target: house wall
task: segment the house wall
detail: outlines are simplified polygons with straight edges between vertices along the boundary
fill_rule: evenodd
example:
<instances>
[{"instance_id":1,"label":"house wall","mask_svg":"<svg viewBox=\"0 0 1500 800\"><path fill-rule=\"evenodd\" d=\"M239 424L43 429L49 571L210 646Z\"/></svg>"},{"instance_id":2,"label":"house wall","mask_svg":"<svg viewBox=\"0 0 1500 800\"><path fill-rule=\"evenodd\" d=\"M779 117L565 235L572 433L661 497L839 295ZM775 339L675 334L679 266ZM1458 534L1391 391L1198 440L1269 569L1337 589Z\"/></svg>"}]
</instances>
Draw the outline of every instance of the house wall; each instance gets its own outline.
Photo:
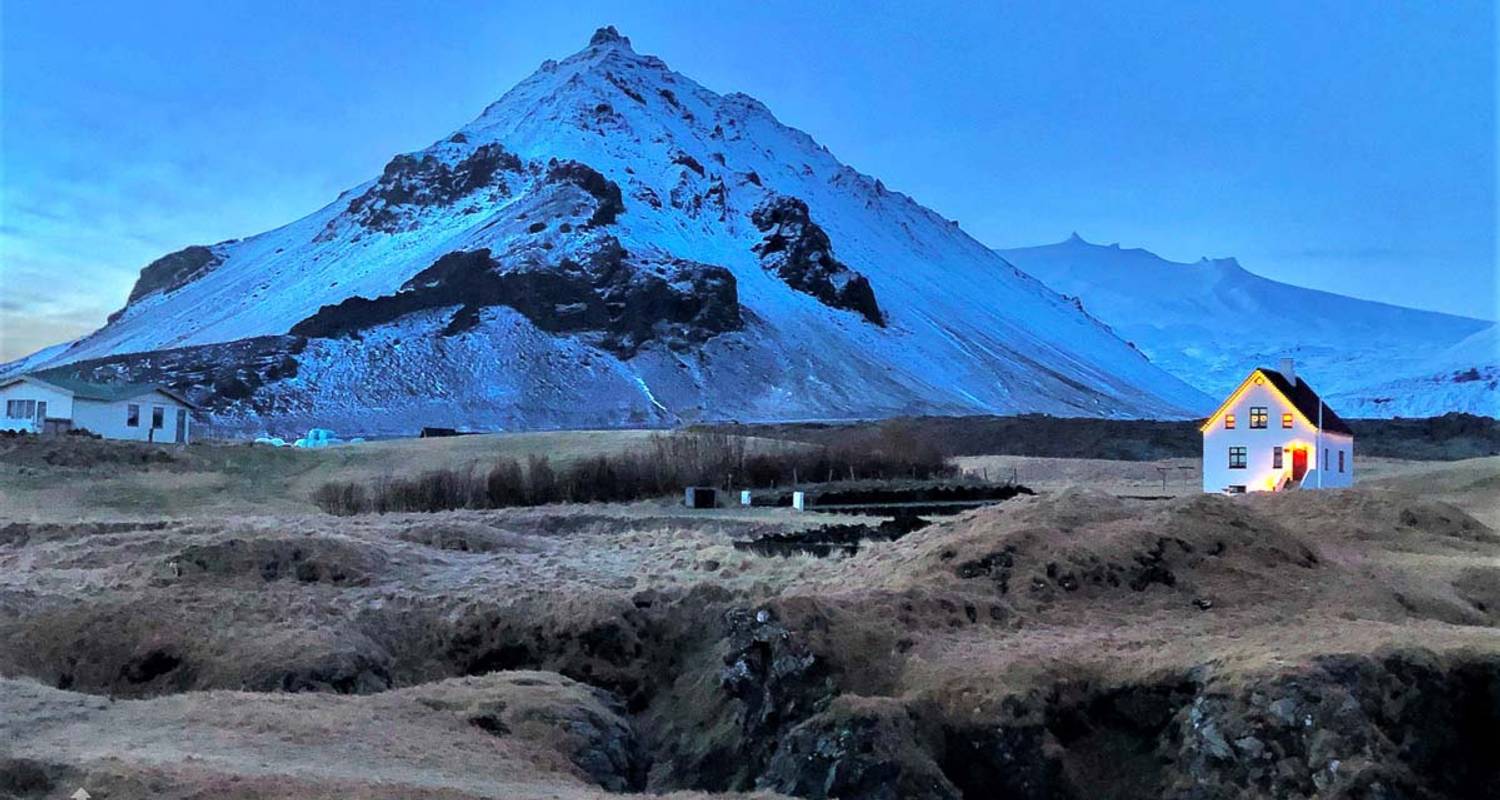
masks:
<instances>
[{"instance_id":1,"label":"house wall","mask_svg":"<svg viewBox=\"0 0 1500 800\"><path fill-rule=\"evenodd\" d=\"M133 399L107 402L83 399L76 399L74 406L74 428L85 428L106 438L171 443L176 441L177 410L187 408L182 403L162 393L150 393ZM132 403L140 407L139 424L133 427L128 425L128 408ZM152 430L152 410L155 406L163 409L162 428ZM191 422L187 421L187 432L191 435Z\"/></svg>"},{"instance_id":2,"label":"house wall","mask_svg":"<svg viewBox=\"0 0 1500 800\"><path fill-rule=\"evenodd\" d=\"M1252 381L1203 435L1203 487L1205 492L1219 492L1230 486L1244 486L1247 491L1265 491L1273 488L1278 476L1290 469L1293 462L1292 448L1303 446L1308 448L1308 468L1302 487L1317 488L1320 475L1323 489L1350 486L1353 482L1353 437L1324 433L1319 441L1318 431L1267 382L1258 384ZM1257 406L1267 407L1268 423L1265 429L1250 429L1250 409ZM1229 449L1236 446L1246 447L1246 467L1230 468ZM1274 468L1274 449L1277 445L1284 448L1283 470ZM1292 413L1292 428L1282 428L1281 419L1283 413ZM1226 429L1223 416L1233 414L1236 420L1235 429ZM1341 449L1345 455L1345 471L1338 473L1338 453ZM1326 470L1322 449L1327 449Z\"/></svg>"},{"instance_id":3,"label":"house wall","mask_svg":"<svg viewBox=\"0 0 1500 800\"><path fill-rule=\"evenodd\" d=\"M47 402L46 417L51 418L71 418L74 412L74 402L71 394L28 380L22 380L0 389L0 430L23 430L29 432L36 432L32 419L12 419L6 416L7 400L24 400L43 401Z\"/></svg>"},{"instance_id":4,"label":"house wall","mask_svg":"<svg viewBox=\"0 0 1500 800\"><path fill-rule=\"evenodd\" d=\"M1321 466L1319 474L1314 474L1310 471L1303 481L1303 488L1345 488L1353 485L1353 451L1354 445L1353 438L1345 435L1325 433L1323 437L1322 446L1327 452L1327 458ZM1340 451L1344 454L1344 471L1339 473L1338 462Z\"/></svg>"}]
</instances>

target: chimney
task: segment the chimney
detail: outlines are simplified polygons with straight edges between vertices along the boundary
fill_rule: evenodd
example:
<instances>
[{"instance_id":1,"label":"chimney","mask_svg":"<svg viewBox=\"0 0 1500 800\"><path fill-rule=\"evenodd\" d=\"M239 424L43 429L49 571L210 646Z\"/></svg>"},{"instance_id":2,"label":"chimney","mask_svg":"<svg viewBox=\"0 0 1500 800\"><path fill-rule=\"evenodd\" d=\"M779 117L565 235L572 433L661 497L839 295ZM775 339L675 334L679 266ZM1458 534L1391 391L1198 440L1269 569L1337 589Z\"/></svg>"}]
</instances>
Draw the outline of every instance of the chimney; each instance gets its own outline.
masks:
<instances>
[{"instance_id":1,"label":"chimney","mask_svg":"<svg viewBox=\"0 0 1500 800\"><path fill-rule=\"evenodd\" d=\"M1294 360L1288 357L1280 359L1279 371L1294 388L1297 384L1297 377L1295 373Z\"/></svg>"}]
</instances>

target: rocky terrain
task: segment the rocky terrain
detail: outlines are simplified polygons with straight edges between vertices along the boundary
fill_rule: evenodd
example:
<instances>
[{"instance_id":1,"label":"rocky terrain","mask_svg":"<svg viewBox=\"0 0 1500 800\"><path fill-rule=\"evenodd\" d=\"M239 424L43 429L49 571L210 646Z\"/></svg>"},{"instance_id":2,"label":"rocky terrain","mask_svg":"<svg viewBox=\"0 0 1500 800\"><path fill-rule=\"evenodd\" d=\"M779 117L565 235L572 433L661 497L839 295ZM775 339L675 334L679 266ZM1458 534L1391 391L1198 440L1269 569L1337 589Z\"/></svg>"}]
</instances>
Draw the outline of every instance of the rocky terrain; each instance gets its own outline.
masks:
<instances>
[{"instance_id":1,"label":"rocky terrain","mask_svg":"<svg viewBox=\"0 0 1500 800\"><path fill-rule=\"evenodd\" d=\"M1494 798L1500 775L1487 749L1500 733L1500 539L1489 525L1500 466L1493 458L1424 466L1416 478L1396 471L1358 490L1138 501L1075 486L1019 497L829 558L761 556L732 544L809 524L784 508L699 513L651 503L339 518L307 513L240 517L164 516L84 522L38 513L0 526L0 794L60 798L83 786L96 797L596 797L627 791L855 798Z\"/></svg>"}]
</instances>

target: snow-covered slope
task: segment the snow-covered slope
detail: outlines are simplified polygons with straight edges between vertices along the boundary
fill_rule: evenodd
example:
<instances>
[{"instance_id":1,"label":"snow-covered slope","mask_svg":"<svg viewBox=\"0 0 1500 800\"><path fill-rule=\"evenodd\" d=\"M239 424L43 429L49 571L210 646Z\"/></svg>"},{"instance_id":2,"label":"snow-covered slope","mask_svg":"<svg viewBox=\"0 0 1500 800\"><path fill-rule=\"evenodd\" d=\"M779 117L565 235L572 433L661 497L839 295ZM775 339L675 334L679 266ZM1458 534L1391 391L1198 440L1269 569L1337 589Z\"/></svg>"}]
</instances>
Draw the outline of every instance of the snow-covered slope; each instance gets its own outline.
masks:
<instances>
[{"instance_id":1,"label":"snow-covered slope","mask_svg":"<svg viewBox=\"0 0 1500 800\"><path fill-rule=\"evenodd\" d=\"M1076 235L1058 244L998 251L1003 257L1056 290L1080 298L1085 309L1144 351L1156 364L1215 397L1226 395L1255 365L1276 365L1278 356L1296 357L1299 371L1345 416L1423 416L1455 411L1500 415L1500 337L1493 322L1405 308L1290 285L1254 275L1232 259L1206 259L1190 264L1167 261L1148 251L1087 243Z\"/></svg>"},{"instance_id":2,"label":"snow-covered slope","mask_svg":"<svg viewBox=\"0 0 1500 800\"><path fill-rule=\"evenodd\" d=\"M1042 412L1113 416L1181 416L1205 410L1210 399L1155 366L1092 318L925 207L840 163L807 135L780 124L762 104L742 94L717 95L633 48L612 29L601 29L586 49L561 62L548 62L452 136L388 164L383 173L302 220L251 238L179 251L146 267L127 306L104 328L70 345L6 367L7 371L62 368L81 374L167 380L205 394L219 421L248 427L317 422L363 432L403 432L425 424L485 427L666 423L699 418L775 419L867 416L906 413Z\"/></svg>"}]
</instances>

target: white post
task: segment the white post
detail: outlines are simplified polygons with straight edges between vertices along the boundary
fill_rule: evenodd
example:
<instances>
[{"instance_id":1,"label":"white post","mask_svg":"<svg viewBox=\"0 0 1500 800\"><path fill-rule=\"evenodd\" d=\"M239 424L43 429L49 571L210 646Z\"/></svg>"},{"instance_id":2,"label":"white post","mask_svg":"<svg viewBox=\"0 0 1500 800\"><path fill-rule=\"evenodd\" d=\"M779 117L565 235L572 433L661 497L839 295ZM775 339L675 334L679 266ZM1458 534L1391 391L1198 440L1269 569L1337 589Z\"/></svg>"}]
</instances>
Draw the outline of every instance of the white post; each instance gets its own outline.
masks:
<instances>
[{"instance_id":1,"label":"white post","mask_svg":"<svg viewBox=\"0 0 1500 800\"><path fill-rule=\"evenodd\" d=\"M1315 458L1317 459L1318 475L1317 485L1319 489L1323 488L1323 472L1327 465L1323 462L1324 456L1324 452L1321 446L1321 437L1323 425L1323 402L1319 399L1317 430L1315 438Z\"/></svg>"},{"instance_id":2,"label":"white post","mask_svg":"<svg viewBox=\"0 0 1500 800\"><path fill-rule=\"evenodd\" d=\"M742 506L751 506L752 504L751 490L742 490L740 494L740 501Z\"/></svg>"}]
</instances>

